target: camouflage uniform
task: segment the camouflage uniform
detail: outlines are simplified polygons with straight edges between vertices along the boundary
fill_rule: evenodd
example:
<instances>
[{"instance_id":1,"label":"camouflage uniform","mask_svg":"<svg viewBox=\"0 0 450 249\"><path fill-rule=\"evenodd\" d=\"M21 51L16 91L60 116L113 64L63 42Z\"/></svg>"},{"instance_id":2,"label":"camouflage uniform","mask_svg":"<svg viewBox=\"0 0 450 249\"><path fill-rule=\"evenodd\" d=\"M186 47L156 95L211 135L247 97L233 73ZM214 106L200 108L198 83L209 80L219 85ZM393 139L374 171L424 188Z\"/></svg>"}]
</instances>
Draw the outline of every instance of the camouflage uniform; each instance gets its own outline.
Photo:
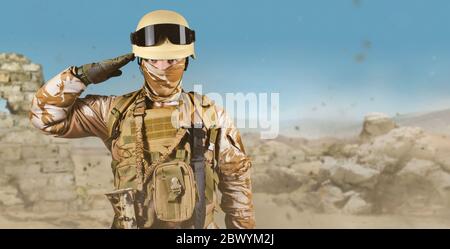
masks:
<instances>
[{"instance_id":1,"label":"camouflage uniform","mask_svg":"<svg viewBox=\"0 0 450 249\"><path fill-rule=\"evenodd\" d=\"M75 67L70 67L54 77L39 89L33 99L29 118L34 126L47 134L62 138L77 138L93 136L100 137L111 153L113 161L121 160L121 152L116 140L109 141L107 122L117 96L88 95L84 98L79 98L80 94L85 90L86 86L81 80L76 77ZM213 105L217 116L216 124L221 130L218 139L218 152L214 156L218 163L218 170L219 180L218 187L222 194L220 206L225 213L225 223L227 228L254 228L254 214L252 198L250 173L251 163L246 153L238 130L222 108ZM156 222L154 227L159 228L169 227L173 225ZM210 213L214 208L214 202L208 204L207 209ZM190 115L181 113L180 122L184 122L182 118ZM212 223L204 226L210 228L216 225ZM151 108L159 108L156 101ZM186 98L187 94L182 93L180 99ZM173 105L179 105L178 101L174 101Z\"/></svg>"}]
</instances>

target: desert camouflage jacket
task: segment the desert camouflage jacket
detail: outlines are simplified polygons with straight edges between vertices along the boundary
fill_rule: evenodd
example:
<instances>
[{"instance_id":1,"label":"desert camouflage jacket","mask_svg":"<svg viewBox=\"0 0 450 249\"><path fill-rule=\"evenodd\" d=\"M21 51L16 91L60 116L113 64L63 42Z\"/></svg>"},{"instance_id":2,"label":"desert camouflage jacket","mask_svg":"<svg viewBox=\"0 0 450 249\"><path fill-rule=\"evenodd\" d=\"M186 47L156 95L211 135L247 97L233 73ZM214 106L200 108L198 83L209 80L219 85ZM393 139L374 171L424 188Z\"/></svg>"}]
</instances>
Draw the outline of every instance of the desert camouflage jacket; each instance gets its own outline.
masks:
<instances>
[{"instance_id":1,"label":"desert camouflage jacket","mask_svg":"<svg viewBox=\"0 0 450 249\"><path fill-rule=\"evenodd\" d=\"M92 136L96 136L103 140L109 149L114 161L115 151L114 143L107 143L108 137L107 123L115 96L86 95L83 99L79 97L86 87L74 74L74 67L70 67L57 75L46 83L38 90L33 99L29 117L32 125L46 134L62 138L78 138ZM227 228L253 228L255 224L251 187L250 171L251 163L244 149L238 130L222 108L214 106L218 115L217 124L222 130L218 139L219 151L217 160L219 167L219 182L218 186L222 194L221 207L226 214L225 221Z\"/></svg>"}]
</instances>

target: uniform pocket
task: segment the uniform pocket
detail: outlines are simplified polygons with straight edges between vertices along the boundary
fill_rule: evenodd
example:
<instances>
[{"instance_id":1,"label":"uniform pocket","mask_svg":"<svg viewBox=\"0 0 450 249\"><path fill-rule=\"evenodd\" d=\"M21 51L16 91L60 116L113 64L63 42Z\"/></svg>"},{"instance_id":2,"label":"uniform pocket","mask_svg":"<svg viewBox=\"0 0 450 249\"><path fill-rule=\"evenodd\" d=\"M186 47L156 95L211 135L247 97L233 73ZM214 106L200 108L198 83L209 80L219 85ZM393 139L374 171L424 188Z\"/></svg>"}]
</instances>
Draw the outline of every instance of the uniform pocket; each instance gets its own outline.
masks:
<instances>
[{"instance_id":1,"label":"uniform pocket","mask_svg":"<svg viewBox=\"0 0 450 249\"><path fill-rule=\"evenodd\" d=\"M118 188L118 184L117 177L118 179L117 172L117 166L119 163L119 161L113 160L112 160L111 164L111 168L113 176L114 179L113 180L114 186L117 190Z\"/></svg>"},{"instance_id":2,"label":"uniform pocket","mask_svg":"<svg viewBox=\"0 0 450 249\"><path fill-rule=\"evenodd\" d=\"M117 189L130 188L136 188L136 168L134 164L125 164L123 165L118 165L116 168L115 186Z\"/></svg>"},{"instance_id":3,"label":"uniform pocket","mask_svg":"<svg viewBox=\"0 0 450 249\"><path fill-rule=\"evenodd\" d=\"M170 162L164 163L156 167L153 177L153 195L155 210L157 218L164 221L179 222L190 219L193 213L195 206L196 192L193 172L190 166L182 161L174 161Z\"/></svg>"}]
</instances>

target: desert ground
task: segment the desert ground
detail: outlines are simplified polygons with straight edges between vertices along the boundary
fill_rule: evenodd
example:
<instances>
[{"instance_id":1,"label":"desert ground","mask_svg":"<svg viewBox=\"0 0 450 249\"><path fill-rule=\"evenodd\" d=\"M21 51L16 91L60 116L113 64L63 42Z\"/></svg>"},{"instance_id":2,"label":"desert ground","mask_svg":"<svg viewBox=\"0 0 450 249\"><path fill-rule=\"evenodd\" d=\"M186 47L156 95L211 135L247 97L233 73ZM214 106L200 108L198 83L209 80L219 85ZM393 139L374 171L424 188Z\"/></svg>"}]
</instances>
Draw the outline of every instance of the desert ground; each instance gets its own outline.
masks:
<instances>
[{"instance_id":1,"label":"desert ground","mask_svg":"<svg viewBox=\"0 0 450 249\"><path fill-rule=\"evenodd\" d=\"M309 212L301 212L289 205L281 206L270 200L273 198L267 194L256 193L254 199L257 227L258 228L293 229L298 228L324 229L328 228L335 229L343 228L356 229L360 228L364 229L373 228L404 228L408 229L413 228L450 228L450 216L407 215L386 214L382 215L361 215L329 214ZM0 214L0 227L18 229L26 228L41 229L49 228L76 229L100 229L109 228L112 215L112 210L107 209L100 210L77 212L55 212L38 214L34 212L19 211ZM223 220L224 216L223 212L217 212L215 220L220 228L225 228Z\"/></svg>"}]
</instances>

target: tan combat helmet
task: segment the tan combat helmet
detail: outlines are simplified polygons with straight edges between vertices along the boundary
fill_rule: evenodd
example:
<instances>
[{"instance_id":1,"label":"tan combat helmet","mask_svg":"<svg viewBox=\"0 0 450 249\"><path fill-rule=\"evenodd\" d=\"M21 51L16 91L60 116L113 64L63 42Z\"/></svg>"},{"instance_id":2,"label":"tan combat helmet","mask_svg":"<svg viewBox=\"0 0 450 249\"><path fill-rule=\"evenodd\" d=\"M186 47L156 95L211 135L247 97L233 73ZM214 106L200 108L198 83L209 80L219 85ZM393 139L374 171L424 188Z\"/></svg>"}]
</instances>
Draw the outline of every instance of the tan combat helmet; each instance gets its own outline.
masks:
<instances>
[{"instance_id":1,"label":"tan combat helmet","mask_svg":"<svg viewBox=\"0 0 450 249\"><path fill-rule=\"evenodd\" d=\"M135 56L147 59L163 60L184 58L190 56L195 59L194 43L195 39L195 31L191 30L185 18L176 12L167 10L156 10L144 15L139 22L135 32L131 33L132 50Z\"/></svg>"}]
</instances>

